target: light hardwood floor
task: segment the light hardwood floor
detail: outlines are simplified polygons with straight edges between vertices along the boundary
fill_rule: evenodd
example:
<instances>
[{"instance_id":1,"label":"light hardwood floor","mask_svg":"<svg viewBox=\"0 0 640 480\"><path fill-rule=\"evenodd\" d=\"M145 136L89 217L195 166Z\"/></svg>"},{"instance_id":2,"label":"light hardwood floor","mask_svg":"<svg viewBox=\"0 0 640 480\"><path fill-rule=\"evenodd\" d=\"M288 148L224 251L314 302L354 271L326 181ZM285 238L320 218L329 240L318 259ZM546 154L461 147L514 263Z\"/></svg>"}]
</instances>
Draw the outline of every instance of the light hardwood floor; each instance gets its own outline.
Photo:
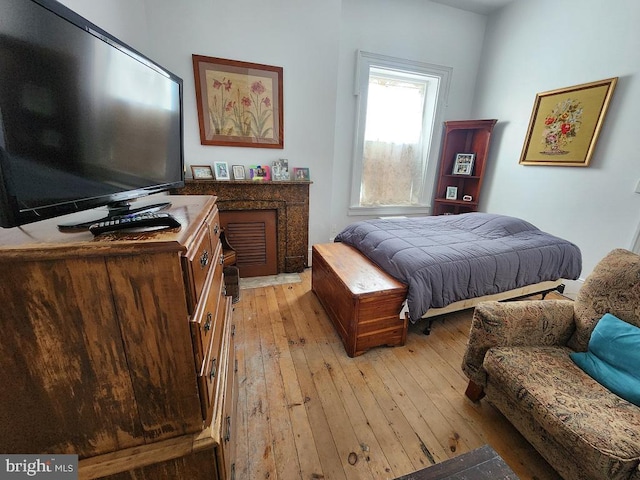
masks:
<instances>
[{"instance_id":1,"label":"light hardwood floor","mask_svg":"<svg viewBox=\"0 0 640 480\"><path fill-rule=\"evenodd\" d=\"M410 327L406 346L374 349L356 358L348 358L336 332L311 289L311 273L309 269L301 274L302 282L240 291L240 302L234 305L239 384L236 479L391 479L442 461L489 443L505 460L521 479L556 480L560 478L498 411L484 401L474 404L464 396L467 380L460 367L471 318L470 311L451 314L434 322L431 335L425 336L420 328Z\"/></svg>"}]
</instances>

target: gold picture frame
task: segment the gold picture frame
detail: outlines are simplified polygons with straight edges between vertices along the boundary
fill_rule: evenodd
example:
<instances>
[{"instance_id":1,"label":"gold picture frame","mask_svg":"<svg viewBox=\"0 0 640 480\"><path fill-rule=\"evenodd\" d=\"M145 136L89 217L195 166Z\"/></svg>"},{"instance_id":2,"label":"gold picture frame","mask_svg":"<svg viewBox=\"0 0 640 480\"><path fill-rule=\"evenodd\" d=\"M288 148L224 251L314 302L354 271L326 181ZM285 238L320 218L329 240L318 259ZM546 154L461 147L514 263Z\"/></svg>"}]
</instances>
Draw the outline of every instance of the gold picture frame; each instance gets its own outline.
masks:
<instances>
[{"instance_id":1,"label":"gold picture frame","mask_svg":"<svg viewBox=\"0 0 640 480\"><path fill-rule=\"evenodd\" d=\"M279 67L192 54L201 145L233 146L284 149L283 99L283 68Z\"/></svg>"},{"instance_id":2,"label":"gold picture frame","mask_svg":"<svg viewBox=\"0 0 640 480\"><path fill-rule=\"evenodd\" d=\"M214 173L212 167L209 165L191 165L192 176L194 180L211 180L215 179Z\"/></svg>"},{"instance_id":3,"label":"gold picture frame","mask_svg":"<svg viewBox=\"0 0 640 480\"><path fill-rule=\"evenodd\" d=\"M540 93L536 96L527 134L519 163L523 165L588 166L590 162L618 77Z\"/></svg>"}]
</instances>

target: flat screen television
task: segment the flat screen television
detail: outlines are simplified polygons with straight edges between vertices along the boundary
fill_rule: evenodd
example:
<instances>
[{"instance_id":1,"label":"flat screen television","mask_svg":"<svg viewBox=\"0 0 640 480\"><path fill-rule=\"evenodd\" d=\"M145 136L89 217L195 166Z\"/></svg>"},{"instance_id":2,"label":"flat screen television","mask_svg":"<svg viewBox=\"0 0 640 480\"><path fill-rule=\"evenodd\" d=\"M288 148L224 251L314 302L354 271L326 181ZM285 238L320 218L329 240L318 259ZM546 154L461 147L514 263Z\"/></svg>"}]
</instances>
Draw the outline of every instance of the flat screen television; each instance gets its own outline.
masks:
<instances>
[{"instance_id":1,"label":"flat screen television","mask_svg":"<svg viewBox=\"0 0 640 480\"><path fill-rule=\"evenodd\" d=\"M0 5L0 226L7 228L107 205L118 215L136 198L184 186L183 123L182 82L180 78L58 2L51 0L1 0Z\"/></svg>"}]
</instances>

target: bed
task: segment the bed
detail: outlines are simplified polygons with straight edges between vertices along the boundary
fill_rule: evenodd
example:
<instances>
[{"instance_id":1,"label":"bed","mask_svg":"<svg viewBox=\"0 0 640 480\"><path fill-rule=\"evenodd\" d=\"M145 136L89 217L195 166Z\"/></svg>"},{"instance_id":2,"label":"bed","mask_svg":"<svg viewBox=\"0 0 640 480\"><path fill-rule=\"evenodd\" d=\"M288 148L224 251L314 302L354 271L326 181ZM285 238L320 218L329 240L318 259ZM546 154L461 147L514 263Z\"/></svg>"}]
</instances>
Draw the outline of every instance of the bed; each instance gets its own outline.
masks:
<instances>
[{"instance_id":1,"label":"bed","mask_svg":"<svg viewBox=\"0 0 640 480\"><path fill-rule=\"evenodd\" d=\"M410 321L414 323L434 310L447 313L447 307L458 304L463 308L470 308L469 299L500 299L529 291L524 289L534 285L539 290L561 283L561 279L578 279L582 268L581 252L575 244L540 230L529 222L511 216L474 212L465 214L421 217L366 220L351 224L336 236L335 241L351 245L387 273L408 287L406 302Z\"/></svg>"}]
</instances>

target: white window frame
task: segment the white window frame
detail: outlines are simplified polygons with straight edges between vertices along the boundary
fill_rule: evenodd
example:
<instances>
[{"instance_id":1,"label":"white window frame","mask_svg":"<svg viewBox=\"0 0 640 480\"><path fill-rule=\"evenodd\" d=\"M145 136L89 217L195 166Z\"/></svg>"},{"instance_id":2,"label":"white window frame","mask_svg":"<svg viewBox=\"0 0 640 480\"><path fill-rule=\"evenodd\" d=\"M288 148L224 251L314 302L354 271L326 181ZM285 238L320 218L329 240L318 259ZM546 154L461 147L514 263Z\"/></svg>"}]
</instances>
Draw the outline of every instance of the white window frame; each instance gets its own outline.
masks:
<instances>
[{"instance_id":1,"label":"white window frame","mask_svg":"<svg viewBox=\"0 0 640 480\"><path fill-rule=\"evenodd\" d=\"M437 171L438 155L440 150L441 136L437 132L437 127L442 125L448 97L452 68L443 66L372 53L358 50L357 56L354 94L357 98L357 105L354 148L352 166L352 180L350 202L348 216L364 216L412 214L430 214L435 179ZM370 67L377 67L420 74L435 77L439 80L439 86L435 95L435 114L431 122L423 127L425 133L430 133L431 143L425 143L423 153L427 158L423 175L424 188L418 205L410 206L387 206L365 207L360 206L360 194L363 166L363 155Z\"/></svg>"}]
</instances>

